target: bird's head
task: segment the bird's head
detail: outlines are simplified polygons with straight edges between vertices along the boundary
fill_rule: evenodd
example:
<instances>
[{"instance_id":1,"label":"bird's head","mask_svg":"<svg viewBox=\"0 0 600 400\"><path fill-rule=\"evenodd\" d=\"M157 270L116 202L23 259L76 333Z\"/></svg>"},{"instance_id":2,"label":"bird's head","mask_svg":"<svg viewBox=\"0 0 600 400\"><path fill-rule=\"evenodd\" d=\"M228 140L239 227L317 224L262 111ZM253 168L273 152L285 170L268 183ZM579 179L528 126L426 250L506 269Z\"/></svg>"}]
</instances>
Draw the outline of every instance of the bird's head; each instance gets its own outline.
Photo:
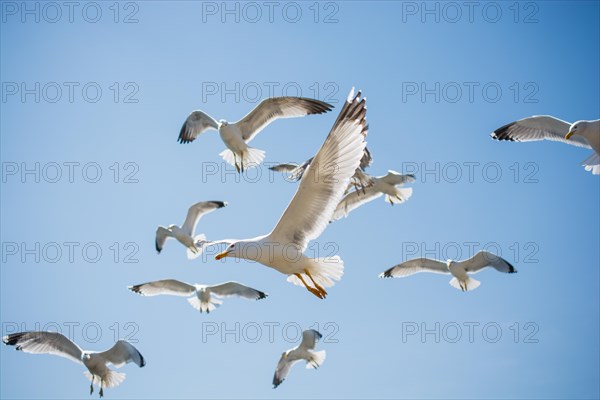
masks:
<instances>
[{"instance_id":1,"label":"bird's head","mask_svg":"<svg viewBox=\"0 0 600 400\"><path fill-rule=\"evenodd\" d=\"M219 123L223 126L228 126L228 122L225 120L221 119L220 121L219 119Z\"/></svg>"},{"instance_id":2,"label":"bird's head","mask_svg":"<svg viewBox=\"0 0 600 400\"><path fill-rule=\"evenodd\" d=\"M240 257L242 246L243 248L243 243L241 242L233 242L222 252L216 255L215 258L217 260L221 260L222 258L229 257Z\"/></svg>"},{"instance_id":3,"label":"bird's head","mask_svg":"<svg viewBox=\"0 0 600 400\"><path fill-rule=\"evenodd\" d=\"M283 352L281 357L285 359L287 359L289 354L288 351L284 351L286 352Z\"/></svg>"},{"instance_id":4,"label":"bird's head","mask_svg":"<svg viewBox=\"0 0 600 400\"><path fill-rule=\"evenodd\" d=\"M565 139L568 140L570 139L572 135L577 134L581 134L582 131L586 129L587 123L586 121L577 121L572 124L569 129L569 132L565 135Z\"/></svg>"},{"instance_id":5,"label":"bird's head","mask_svg":"<svg viewBox=\"0 0 600 400\"><path fill-rule=\"evenodd\" d=\"M172 224L168 226L168 229L172 230L172 229L176 227L176 225L174 224Z\"/></svg>"},{"instance_id":6,"label":"bird's head","mask_svg":"<svg viewBox=\"0 0 600 400\"><path fill-rule=\"evenodd\" d=\"M82 358L84 360L89 361L91 357L90 353L83 353Z\"/></svg>"}]
</instances>

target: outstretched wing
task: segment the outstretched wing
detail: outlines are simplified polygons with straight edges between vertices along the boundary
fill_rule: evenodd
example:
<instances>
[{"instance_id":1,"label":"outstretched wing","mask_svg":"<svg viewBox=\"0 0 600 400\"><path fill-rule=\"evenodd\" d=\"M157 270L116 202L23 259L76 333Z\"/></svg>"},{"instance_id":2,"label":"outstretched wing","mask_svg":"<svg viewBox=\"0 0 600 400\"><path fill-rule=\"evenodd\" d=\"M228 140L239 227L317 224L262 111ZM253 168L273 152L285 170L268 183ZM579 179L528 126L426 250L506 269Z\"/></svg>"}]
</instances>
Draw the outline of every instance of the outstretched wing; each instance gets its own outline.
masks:
<instances>
[{"instance_id":1,"label":"outstretched wing","mask_svg":"<svg viewBox=\"0 0 600 400\"><path fill-rule=\"evenodd\" d=\"M317 331L313 329L309 329L311 330L307 330L303 331L303 336L302 341L298 347L307 350L313 350L315 347L318 340L322 338L322 334L321 334Z\"/></svg>"},{"instance_id":2,"label":"outstretched wing","mask_svg":"<svg viewBox=\"0 0 600 400\"><path fill-rule=\"evenodd\" d=\"M274 388L277 388L287 377L291 368L294 364L301 360L295 359L297 360L291 360L286 357L286 353L284 353L280 359L276 368L274 376L273 381Z\"/></svg>"},{"instance_id":3,"label":"outstretched wing","mask_svg":"<svg viewBox=\"0 0 600 400\"><path fill-rule=\"evenodd\" d=\"M305 172L296 193L269 237L279 243L294 243L304 252L309 241L318 237L327 226L349 182L360 162L366 143L364 139L367 133L366 110L366 103L360 92L355 96L352 90L326 140Z\"/></svg>"},{"instance_id":4,"label":"outstretched wing","mask_svg":"<svg viewBox=\"0 0 600 400\"><path fill-rule=\"evenodd\" d=\"M157 253L161 252L167 239L172 236L172 235L171 231L161 226L160 225L157 229L156 233L155 242L155 246Z\"/></svg>"},{"instance_id":5,"label":"outstretched wing","mask_svg":"<svg viewBox=\"0 0 600 400\"><path fill-rule=\"evenodd\" d=\"M360 169L364 171L367 167L371 166L373 160L370 152L367 147L365 147L364 152L359 165Z\"/></svg>"},{"instance_id":6,"label":"outstretched wing","mask_svg":"<svg viewBox=\"0 0 600 400\"><path fill-rule=\"evenodd\" d=\"M492 267L501 272L509 273L513 273L517 272L515 268L509 262L498 256L492 253L482 250L469 259L459 262L467 272L476 273L487 267Z\"/></svg>"},{"instance_id":7,"label":"outstretched wing","mask_svg":"<svg viewBox=\"0 0 600 400\"><path fill-rule=\"evenodd\" d=\"M330 111L334 106L318 100L298 97L275 97L264 100L242 119L234 123L241 130L243 139L247 142L251 141L254 137L270 123L279 118L286 118L299 117L312 114L321 114Z\"/></svg>"},{"instance_id":8,"label":"outstretched wing","mask_svg":"<svg viewBox=\"0 0 600 400\"><path fill-rule=\"evenodd\" d=\"M124 340L118 340L112 348L98 354L108 362L112 363L116 367L118 368L132 361L140 367L145 367L145 362L144 358L141 354L132 344Z\"/></svg>"},{"instance_id":9,"label":"outstretched wing","mask_svg":"<svg viewBox=\"0 0 600 400\"><path fill-rule=\"evenodd\" d=\"M144 296L170 295L186 297L192 295L196 290L194 286L174 279L165 279L167 280L162 280L145 283L136 285L128 286L128 289L134 292Z\"/></svg>"},{"instance_id":10,"label":"outstretched wing","mask_svg":"<svg viewBox=\"0 0 600 400\"><path fill-rule=\"evenodd\" d=\"M380 276L385 278L394 277L403 277L412 275L416 273L424 272L428 272L442 274L449 274L446 264L440 261L426 258L416 258L397 265L383 272Z\"/></svg>"},{"instance_id":11,"label":"outstretched wing","mask_svg":"<svg viewBox=\"0 0 600 400\"><path fill-rule=\"evenodd\" d=\"M269 296L265 293L241 284L237 282L227 282L221 284L207 287L211 292L218 296L224 297L233 296L237 296L242 297L248 299L253 299L257 300L262 299Z\"/></svg>"},{"instance_id":12,"label":"outstretched wing","mask_svg":"<svg viewBox=\"0 0 600 400\"><path fill-rule=\"evenodd\" d=\"M339 203L335 210L331 220L334 221L346 216L353 210L383 195L383 193L376 190L372 186L365 189L357 189L347 194Z\"/></svg>"},{"instance_id":13,"label":"outstretched wing","mask_svg":"<svg viewBox=\"0 0 600 400\"><path fill-rule=\"evenodd\" d=\"M195 231L198 222L202 216L215 210L226 206L228 202L218 201L206 201L204 202L200 202L193 205L189 208L186 218L182 227L182 230L190 236L192 236Z\"/></svg>"},{"instance_id":14,"label":"outstretched wing","mask_svg":"<svg viewBox=\"0 0 600 400\"><path fill-rule=\"evenodd\" d=\"M586 139L577 135L573 135L569 140L565 139L565 135L569 132L570 123L551 116L532 116L505 125L494 131L491 135L492 138L497 140L520 141L534 141L547 140L558 141L581 147L591 148Z\"/></svg>"},{"instance_id":15,"label":"outstretched wing","mask_svg":"<svg viewBox=\"0 0 600 400\"><path fill-rule=\"evenodd\" d=\"M16 350L20 350L27 353L38 354L51 354L67 358L77 363L81 363L82 349L76 344L60 333L40 331L33 331L31 332L24 332L11 334L3 337L2 340L6 345L16 346Z\"/></svg>"},{"instance_id":16,"label":"outstretched wing","mask_svg":"<svg viewBox=\"0 0 600 400\"><path fill-rule=\"evenodd\" d=\"M209 115L199 110L191 112L181 128L178 140L181 143L189 143L195 140L198 135L211 128L218 130L219 128L219 123Z\"/></svg>"}]
</instances>

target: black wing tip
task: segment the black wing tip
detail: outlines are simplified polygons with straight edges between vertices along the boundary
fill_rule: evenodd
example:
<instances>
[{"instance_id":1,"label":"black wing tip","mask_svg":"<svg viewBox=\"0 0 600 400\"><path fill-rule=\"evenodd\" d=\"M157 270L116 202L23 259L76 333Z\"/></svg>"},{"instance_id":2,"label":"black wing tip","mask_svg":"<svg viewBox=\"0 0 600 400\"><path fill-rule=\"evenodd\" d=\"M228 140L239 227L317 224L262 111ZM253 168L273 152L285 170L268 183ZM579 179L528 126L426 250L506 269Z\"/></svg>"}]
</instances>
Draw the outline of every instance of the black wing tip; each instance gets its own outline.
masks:
<instances>
[{"instance_id":1,"label":"black wing tip","mask_svg":"<svg viewBox=\"0 0 600 400\"><path fill-rule=\"evenodd\" d=\"M28 332L17 332L19 333L15 333L7 335L3 337L2 338L2 342L6 345L13 346L17 346L14 348L18 351L22 350L22 347L18 344L21 340Z\"/></svg>"},{"instance_id":2,"label":"black wing tip","mask_svg":"<svg viewBox=\"0 0 600 400\"><path fill-rule=\"evenodd\" d=\"M509 135L511 135L510 128L514 126L515 122L511 122L511 123L505 125L497 129L489 135L495 140L502 141L514 141L516 140Z\"/></svg>"},{"instance_id":3,"label":"black wing tip","mask_svg":"<svg viewBox=\"0 0 600 400\"><path fill-rule=\"evenodd\" d=\"M380 278L391 278L393 277L392 272L393 268L390 268L379 275Z\"/></svg>"},{"instance_id":4,"label":"black wing tip","mask_svg":"<svg viewBox=\"0 0 600 400\"><path fill-rule=\"evenodd\" d=\"M258 291L258 296L256 300L260 300L265 298L269 296L268 293L262 292L263 291Z\"/></svg>"},{"instance_id":5,"label":"black wing tip","mask_svg":"<svg viewBox=\"0 0 600 400\"><path fill-rule=\"evenodd\" d=\"M218 207L216 208L222 208L227 206L228 204L228 202L226 201L216 201L212 200L214 201L210 201L210 203L214 204Z\"/></svg>"},{"instance_id":6,"label":"black wing tip","mask_svg":"<svg viewBox=\"0 0 600 400\"><path fill-rule=\"evenodd\" d=\"M139 367L142 368L146 365L146 361L142 354L136 349L137 352L140 357L140 363Z\"/></svg>"},{"instance_id":7,"label":"black wing tip","mask_svg":"<svg viewBox=\"0 0 600 400\"><path fill-rule=\"evenodd\" d=\"M273 383L273 389L276 389L285 379L278 380L277 378L274 378Z\"/></svg>"},{"instance_id":8,"label":"black wing tip","mask_svg":"<svg viewBox=\"0 0 600 400\"><path fill-rule=\"evenodd\" d=\"M137 285L132 285L127 287L130 291L143 295L142 291L141 290L141 284Z\"/></svg>"},{"instance_id":9,"label":"black wing tip","mask_svg":"<svg viewBox=\"0 0 600 400\"><path fill-rule=\"evenodd\" d=\"M509 267L509 269L508 273L516 273L518 272L513 265L509 263L509 262L505 260L505 261Z\"/></svg>"}]
</instances>

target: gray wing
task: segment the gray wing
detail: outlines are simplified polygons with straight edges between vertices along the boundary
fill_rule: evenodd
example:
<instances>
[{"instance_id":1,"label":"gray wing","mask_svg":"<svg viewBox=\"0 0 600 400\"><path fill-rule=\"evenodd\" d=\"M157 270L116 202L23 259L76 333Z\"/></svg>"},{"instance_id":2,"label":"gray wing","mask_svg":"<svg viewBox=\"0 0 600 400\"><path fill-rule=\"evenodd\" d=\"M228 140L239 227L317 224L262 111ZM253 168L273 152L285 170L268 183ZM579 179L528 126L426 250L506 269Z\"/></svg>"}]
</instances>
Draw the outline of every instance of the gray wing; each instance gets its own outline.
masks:
<instances>
[{"instance_id":1,"label":"gray wing","mask_svg":"<svg viewBox=\"0 0 600 400\"><path fill-rule=\"evenodd\" d=\"M277 388L287 377L291 368L295 363L300 360L290 360L285 357L285 352L281 357L279 361L274 375L273 382L274 388Z\"/></svg>"},{"instance_id":2,"label":"gray wing","mask_svg":"<svg viewBox=\"0 0 600 400\"><path fill-rule=\"evenodd\" d=\"M6 345L16 346L16 350L20 350L27 353L38 354L51 354L67 358L77 363L81 363L82 349L76 344L60 333L40 331L41 332L24 332L11 334L3 337L2 340Z\"/></svg>"},{"instance_id":3,"label":"gray wing","mask_svg":"<svg viewBox=\"0 0 600 400\"><path fill-rule=\"evenodd\" d=\"M146 296L169 295L180 296L185 297L190 296L196 291L195 286L173 279L168 279L129 286L128 289L136 293Z\"/></svg>"},{"instance_id":4,"label":"gray wing","mask_svg":"<svg viewBox=\"0 0 600 400\"><path fill-rule=\"evenodd\" d=\"M161 252L167 239L172 236L172 234L170 230L165 228L161 226L160 225L157 229L156 233L155 242L155 246L157 253Z\"/></svg>"},{"instance_id":5,"label":"gray wing","mask_svg":"<svg viewBox=\"0 0 600 400\"><path fill-rule=\"evenodd\" d=\"M505 125L494 131L491 135L492 138L501 141L505 140L510 141L533 141L548 140L557 141L581 147L592 148L584 137L573 135L569 140L565 139L565 135L569 132L570 123L551 116L532 116Z\"/></svg>"},{"instance_id":6,"label":"gray wing","mask_svg":"<svg viewBox=\"0 0 600 400\"><path fill-rule=\"evenodd\" d=\"M279 164L268 168L276 172L285 172L289 173L293 171L297 168L299 167L299 165L294 163L282 163L284 164Z\"/></svg>"},{"instance_id":7,"label":"gray wing","mask_svg":"<svg viewBox=\"0 0 600 400\"><path fill-rule=\"evenodd\" d=\"M218 296L224 297L233 296L237 296L242 297L248 299L252 299L257 300L262 299L269 296L265 293L241 284L237 282L227 282L221 284L207 287L211 292Z\"/></svg>"},{"instance_id":8,"label":"gray wing","mask_svg":"<svg viewBox=\"0 0 600 400\"><path fill-rule=\"evenodd\" d=\"M402 185L407 183L411 183L415 182L415 175L411 174L404 175L399 173L392 170L388 170L388 174L380 178L387 183L395 186L398 185Z\"/></svg>"},{"instance_id":9,"label":"gray wing","mask_svg":"<svg viewBox=\"0 0 600 400\"><path fill-rule=\"evenodd\" d=\"M517 272L515 268L509 262L498 256L492 253L482 250L469 259L459 262L467 272L476 273L488 267L492 267L501 272L509 273L513 273Z\"/></svg>"},{"instance_id":10,"label":"gray wing","mask_svg":"<svg viewBox=\"0 0 600 400\"><path fill-rule=\"evenodd\" d=\"M295 243L303 252L306 248L309 241L316 238L324 231L341 199L349 181L359 164L366 143L364 139L367 133L366 112L366 103L359 90L355 97L352 89L331 131L300 181L297 191L279 221L270 235L270 239L284 243Z\"/></svg>"},{"instance_id":11,"label":"gray wing","mask_svg":"<svg viewBox=\"0 0 600 400\"><path fill-rule=\"evenodd\" d=\"M314 158L315 157L311 157L311 158L307 160L302 164L300 165L292 163L285 164L281 164L271 168L272 170L280 172L288 172L289 174L288 179L292 181L297 181L301 179L304 173Z\"/></svg>"},{"instance_id":12,"label":"gray wing","mask_svg":"<svg viewBox=\"0 0 600 400\"><path fill-rule=\"evenodd\" d=\"M336 208L331 219L333 221L346 217L353 210L383 195L384 194L371 187L364 189L357 189L345 195Z\"/></svg>"},{"instance_id":13,"label":"gray wing","mask_svg":"<svg viewBox=\"0 0 600 400\"><path fill-rule=\"evenodd\" d=\"M144 358L138 350L130 343L124 340L118 340L113 347L105 351L97 354L118 368L132 361L140 367L144 367L146 365Z\"/></svg>"},{"instance_id":14,"label":"gray wing","mask_svg":"<svg viewBox=\"0 0 600 400\"><path fill-rule=\"evenodd\" d=\"M322 334L321 334L317 331L313 329L309 329L311 330L307 330L303 331L303 334L302 341L299 346L299 348L302 348L308 350L313 350L315 347L318 340L322 338Z\"/></svg>"},{"instance_id":15,"label":"gray wing","mask_svg":"<svg viewBox=\"0 0 600 400\"><path fill-rule=\"evenodd\" d=\"M397 265L383 272L380 277L384 278L395 277L403 277L412 275L416 273L424 272L428 272L442 274L449 274L449 272L446 263L436 260L425 258L416 258Z\"/></svg>"},{"instance_id":16,"label":"gray wing","mask_svg":"<svg viewBox=\"0 0 600 400\"><path fill-rule=\"evenodd\" d=\"M199 202L191 206L188 211L186 218L182 226L182 230L188 234L189 236L193 236L198 222L202 216L215 210L226 206L228 202L218 201L207 201L203 202Z\"/></svg>"},{"instance_id":17,"label":"gray wing","mask_svg":"<svg viewBox=\"0 0 600 400\"><path fill-rule=\"evenodd\" d=\"M199 110L191 112L181 128L178 140L181 143L189 143L195 140L198 135L211 128L217 130L219 129L219 123L209 115Z\"/></svg>"},{"instance_id":18,"label":"gray wing","mask_svg":"<svg viewBox=\"0 0 600 400\"><path fill-rule=\"evenodd\" d=\"M286 118L299 117L314 114L321 114L330 111L334 106L318 100L298 97L275 97L264 100L242 119L234 123L241 130L243 139L247 142L251 141L254 137L270 123L279 118Z\"/></svg>"}]
</instances>

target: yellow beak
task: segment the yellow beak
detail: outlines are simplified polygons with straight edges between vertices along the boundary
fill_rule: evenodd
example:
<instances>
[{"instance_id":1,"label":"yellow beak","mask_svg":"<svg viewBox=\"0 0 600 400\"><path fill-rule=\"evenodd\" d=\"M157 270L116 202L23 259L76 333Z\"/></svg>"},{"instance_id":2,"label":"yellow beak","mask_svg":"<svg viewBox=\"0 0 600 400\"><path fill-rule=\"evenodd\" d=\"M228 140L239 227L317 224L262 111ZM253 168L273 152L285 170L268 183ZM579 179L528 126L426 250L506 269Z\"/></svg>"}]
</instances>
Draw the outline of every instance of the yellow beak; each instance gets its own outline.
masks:
<instances>
[{"instance_id":1,"label":"yellow beak","mask_svg":"<svg viewBox=\"0 0 600 400\"><path fill-rule=\"evenodd\" d=\"M571 139L569 138L575 133L571 131L570 131L565 135L565 139L567 140Z\"/></svg>"},{"instance_id":2,"label":"yellow beak","mask_svg":"<svg viewBox=\"0 0 600 400\"><path fill-rule=\"evenodd\" d=\"M217 254L215 257L216 260L220 260L228 255L228 251L224 251L224 252Z\"/></svg>"}]
</instances>

